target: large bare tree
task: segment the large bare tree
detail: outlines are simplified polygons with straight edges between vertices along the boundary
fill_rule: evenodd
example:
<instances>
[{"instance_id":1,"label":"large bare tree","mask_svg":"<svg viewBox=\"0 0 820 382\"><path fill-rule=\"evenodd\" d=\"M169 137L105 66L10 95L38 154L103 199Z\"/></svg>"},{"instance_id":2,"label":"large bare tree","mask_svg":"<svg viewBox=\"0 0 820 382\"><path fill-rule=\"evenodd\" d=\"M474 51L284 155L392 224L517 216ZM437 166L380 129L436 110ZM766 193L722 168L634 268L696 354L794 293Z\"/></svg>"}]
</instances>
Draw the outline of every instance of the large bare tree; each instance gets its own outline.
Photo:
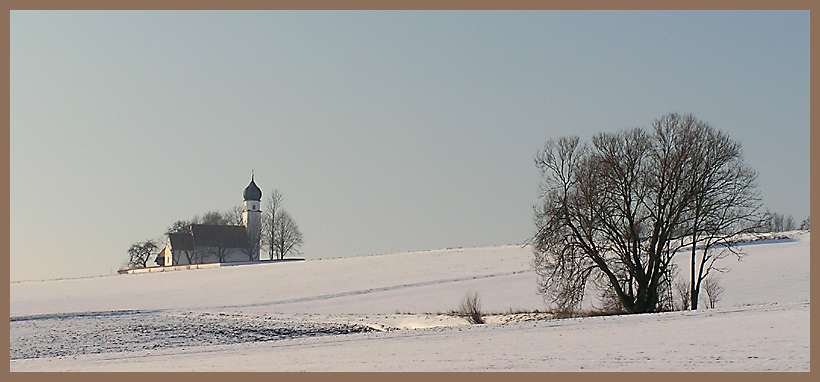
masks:
<instances>
[{"instance_id":1,"label":"large bare tree","mask_svg":"<svg viewBox=\"0 0 820 382\"><path fill-rule=\"evenodd\" d=\"M695 201L700 193L714 192L719 183L697 182L692 180L704 178L703 172L715 170L699 161L704 143L699 121L690 115L668 114L655 121L651 132L637 128L611 133L599 133L592 138L591 144L581 144L578 136L549 141L535 159L543 177L541 202L535 207L536 232L532 240L536 270L540 277L540 291L560 310L573 310L579 307L589 283L609 285L626 313L656 312L662 290L671 290L670 265L674 254L683 247L685 237L706 237L702 234L695 235L690 227ZM734 195L738 190L724 189L724 195Z\"/></svg>"}]
</instances>

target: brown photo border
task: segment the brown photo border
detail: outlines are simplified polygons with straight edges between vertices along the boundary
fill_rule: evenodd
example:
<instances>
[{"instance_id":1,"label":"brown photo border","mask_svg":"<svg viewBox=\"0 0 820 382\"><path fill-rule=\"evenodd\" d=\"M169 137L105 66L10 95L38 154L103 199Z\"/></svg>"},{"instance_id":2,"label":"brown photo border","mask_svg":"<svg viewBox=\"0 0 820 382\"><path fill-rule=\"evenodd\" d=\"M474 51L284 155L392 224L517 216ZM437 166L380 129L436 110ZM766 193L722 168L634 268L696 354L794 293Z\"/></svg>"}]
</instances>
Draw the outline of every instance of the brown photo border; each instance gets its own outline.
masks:
<instances>
[{"instance_id":1,"label":"brown photo border","mask_svg":"<svg viewBox=\"0 0 820 382\"><path fill-rule=\"evenodd\" d=\"M396 10L456 10L460 9L509 10L571 9L576 10L730 10L741 9L764 10L811 10L810 21L813 27L817 18L811 1L711 1L663 2L640 0L618 1L602 1L550 2L526 0L488 1L442 0L384 1L363 0L343 1L318 0L298 1L293 0L269 2L256 0L222 1L192 1L188 0L158 1L154 0L119 2L92 0L70 1L25 1L13 0L8 2L10 16L12 10L74 9L79 10L100 9L151 10L176 9L208 9L212 10L243 9L255 10L259 9ZM49 381L56 379L70 381L129 381L162 380L223 381L227 378L239 378L243 380L269 381L275 379L309 381L329 379L347 381L400 381L437 380L496 381L500 378L514 378L518 381L579 380L632 381L636 380L689 381L697 380L764 381L779 379L803 381L815 380L811 373L706 373L698 372L664 373L653 372L585 373L562 372L550 373L462 373L393 373L374 372L336 373L192 373L88 373L26 373L9 371L4 380ZM811 66L811 111L818 111L818 77ZM820 35L816 27L811 29L811 61L817 63L817 48ZM8 153L4 157L8 183L3 192L6 200L10 200L10 158ZM6 243L10 242L10 220L3 221ZM7 151L10 144L10 125L4 137ZM3 338L8 342L9 334L7 326L3 331ZM7 244L3 249L8 260L10 248ZM5 34L9 34L9 18L6 18ZM818 137L814 133L809 142L813 146ZM811 158L811 168L816 169L816 158ZM9 268L5 270L6 281L10 280ZM10 214L10 204L5 204L3 208ZM814 285L811 292L816 292L820 287ZM816 260L812 266L812 271L818 267ZM812 189L818 177L813 176ZM10 86L10 78L6 77L6 84ZM10 106L5 109L10 116ZM9 302L4 308L9 312ZM815 125L812 120L811 132ZM817 171L810 170L811 176Z\"/></svg>"}]
</instances>

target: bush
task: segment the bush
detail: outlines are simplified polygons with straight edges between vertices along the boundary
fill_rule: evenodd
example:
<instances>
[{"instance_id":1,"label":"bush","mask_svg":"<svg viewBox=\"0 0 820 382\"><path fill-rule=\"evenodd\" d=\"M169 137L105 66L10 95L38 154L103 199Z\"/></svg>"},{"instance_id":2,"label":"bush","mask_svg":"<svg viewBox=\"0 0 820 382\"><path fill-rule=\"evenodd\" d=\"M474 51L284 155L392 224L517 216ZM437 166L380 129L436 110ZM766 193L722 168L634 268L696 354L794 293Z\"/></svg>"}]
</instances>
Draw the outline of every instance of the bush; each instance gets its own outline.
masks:
<instances>
[{"instance_id":1,"label":"bush","mask_svg":"<svg viewBox=\"0 0 820 382\"><path fill-rule=\"evenodd\" d=\"M460 316L465 318L470 324L485 324L481 310L480 299L477 292L470 292L462 300L456 313Z\"/></svg>"}]
</instances>

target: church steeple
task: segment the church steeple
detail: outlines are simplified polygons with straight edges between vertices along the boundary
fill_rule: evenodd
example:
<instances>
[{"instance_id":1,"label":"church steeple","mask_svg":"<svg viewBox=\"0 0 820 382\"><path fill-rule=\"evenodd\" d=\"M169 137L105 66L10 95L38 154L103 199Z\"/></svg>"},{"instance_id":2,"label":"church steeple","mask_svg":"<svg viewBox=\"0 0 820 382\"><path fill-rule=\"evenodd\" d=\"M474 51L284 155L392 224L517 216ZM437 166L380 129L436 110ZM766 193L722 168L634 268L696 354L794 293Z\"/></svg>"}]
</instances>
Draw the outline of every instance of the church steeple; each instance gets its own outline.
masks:
<instances>
[{"instance_id":1,"label":"church steeple","mask_svg":"<svg viewBox=\"0 0 820 382\"><path fill-rule=\"evenodd\" d=\"M254 176L252 173L252 178L250 183L245 189L243 193L243 199L246 201L254 200L257 201L261 201L262 195L261 191L254 181Z\"/></svg>"},{"instance_id":2,"label":"church steeple","mask_svg":"<svg viewBox=\"0 0 820 382\"><path fill-rule=\"evenodd\" d=\"M245 226L247 235L250 242L255 259L259 261L259 255L261 232L261 212L260 203L262 196L262 192L255 183L253 173L250 184L244 189L243 196L244 201L243 224Z\"/></svg>"}]
</instances>

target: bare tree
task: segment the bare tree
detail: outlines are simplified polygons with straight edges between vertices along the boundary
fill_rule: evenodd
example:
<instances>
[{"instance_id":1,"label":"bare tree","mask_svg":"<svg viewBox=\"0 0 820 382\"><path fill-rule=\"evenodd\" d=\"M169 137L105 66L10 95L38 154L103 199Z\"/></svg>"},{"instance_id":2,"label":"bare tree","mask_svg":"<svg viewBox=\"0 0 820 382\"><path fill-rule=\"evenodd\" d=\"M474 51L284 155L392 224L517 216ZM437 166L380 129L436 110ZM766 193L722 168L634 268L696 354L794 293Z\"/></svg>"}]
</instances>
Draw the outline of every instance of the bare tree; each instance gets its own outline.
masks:
<instances>
[{"instance_id":1,"label":"bare tree","mask_svg":"<svg viewBox=\"0 0 820 382\"><path fill-rule=\"evenodd\" d=\"M287 212L282 208L283 198L278 189L274 189L269 195L266 201L266 207L263 212L262 221L262 235L261 240L267 248L271 260L278 259L283 259L288 253L298 253L297 249L303 242L302 234L295 222Z\"/></svg>"},{"instance_id":2,"label":"bare tree","mask_svg":"<svg viewBox=\"0 0 820 382\"><path fill-rule=\"evenodd\" d=\"M703 301L710 309L714 309L716 305L720 300L724 291L723 287L719 285L718 279L713 277L709 277L704 280L702 286L705 293L701 297Z\"/></svg>"},{"instance_id":3,"label":"bare tree","mask_svg":"<svg viewBox=\"0 0 820 382\"><path fill-rule=\"evenodd\" d=\"M535 207L536 232L532 240L535 257L534 264L540 279L540 291L559 309L576 309L580 304L589 281L602 278L616 294L626 312L633 313L652 312L658 309L664 281L672 288L668 273L672 258L683 245L683 238L691 235L691 230L685 229L690 222L696 194L714 190L691 180L704 178L702 172L714 170L693 159L702 155L703 135L695 117L668 114L655 121L652 134L636 128L613 133L600 133L594 136L591 145L582 145L577 137L549 141L536 158L536 164L543 174L541 202ZM727 190L726 195L733 195L732 190Z\"/></svg>"},{"instance_id":4,"label":"bare tree","mask_svg":"<svg viewBox=\"0 0 820 382\"><path fill-rule=\"evenodd\" d=\"M225 225L243 225L243 217L242 217L244 210L242 206L234 206L234 207L222 213L223 219L225 221Z\"/></svg>"},{"instance_id":5,"label":"bare tree","mask_svg":"<svg viewBox=\"0 0 820 382\"><path fill-rule=\"evenodd\" d=\"M129 256L129 267L138 267L142 268L146 267L150 257L153 255L157 248L156 243L152 240L146 240L146 241L134 243L128 250L127 252Z\"/></svg>"},{"instance_id":6,"label":"bare tree","mask_svg":"<svg viewBox=\"0 0 820 382\"><path fill-rule=\"evenodd\" d=\"M299 254L298 249L303 243L303 236L296 223L286 211L280 209L276 214L274 230L273 246L271 259L275 258L280 260L290 254Z\"/></svg>"},{"instance_id":7,"label":"bare tree","mask_svg":"<svg viewBox=\"0 0 820 382\"><path fill-rule=\"evenodd\" d=\"M190 231L190 226L192 223L191 221L181 220L176 220L171 226L166 229L166 236L169 235L181 232Z\"/></svg>"},{"instance_id":8,"label":"bare tree","mask_svg":"<svg viewBox=\"0 0 820 382\"><path fill-rule=\"evenodd\" d=\"M282 207L282 203L283 198L278 189L274 189L269 195L266 201L266 205L262 217L262 234L261 241L267 248L271 260L281 259L290 254L294 254L298 253L298 249L303 243L303 235L295 221Z\"/></svg>"},{"instance_id":9,"label":"bare tree","mask_svg":"<svg viewBox=\"0 0 820 382\"><path fill-rule=\"evenodd\" d=\"M231 212L225 213L214 210L205 213L201 219L199 224L208 225L232 225L230 213ZM240 220L241 216L240 214ZM241 220L240 221L241 226Z\"/></svg>"}]
</instances>

